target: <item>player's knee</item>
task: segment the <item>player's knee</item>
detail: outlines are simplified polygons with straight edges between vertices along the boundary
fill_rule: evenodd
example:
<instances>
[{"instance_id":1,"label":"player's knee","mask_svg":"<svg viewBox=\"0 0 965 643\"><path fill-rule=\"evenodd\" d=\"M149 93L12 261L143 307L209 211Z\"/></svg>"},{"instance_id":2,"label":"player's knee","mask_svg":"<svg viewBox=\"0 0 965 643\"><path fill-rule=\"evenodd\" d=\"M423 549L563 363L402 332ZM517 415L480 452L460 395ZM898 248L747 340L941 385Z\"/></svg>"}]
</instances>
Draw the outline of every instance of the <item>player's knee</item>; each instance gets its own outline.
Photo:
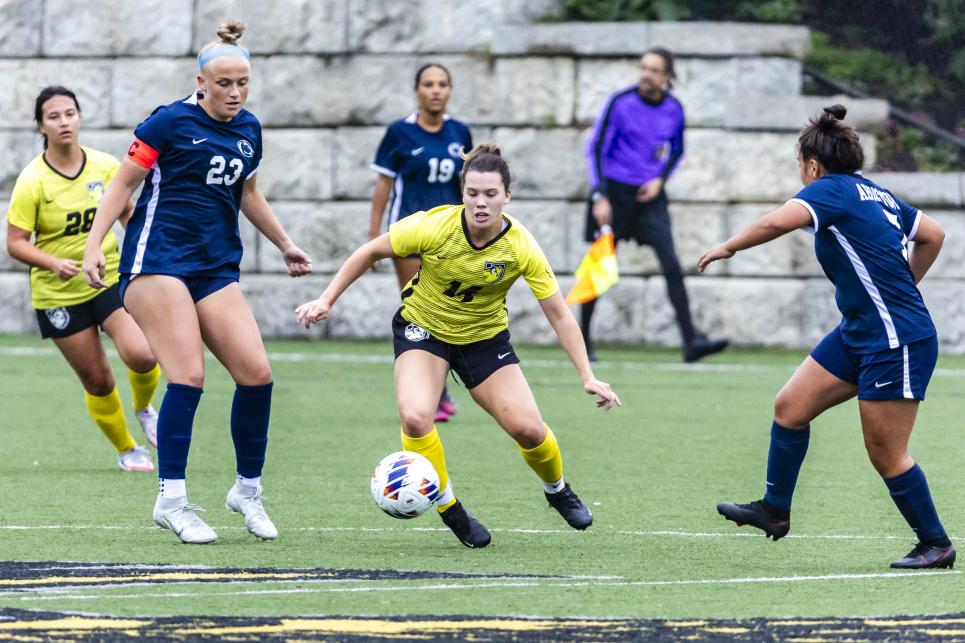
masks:
<instances>
[{"instance_id":1,"label":"player's knee","mask_svg":"<svg viewBox=\"0 0 965 643\"><path fill-rule=\"evenodd\" d=\"M150 350L146 346L144 350L137 350L130 354L123 360L129 369L137 373L147 373L155 368L157 362Z\"/></svg>"},{"instance_id":2,"label":"player's knee","mask_svg":"<svg viewBox=\"0 0 965 643\"><path fill-rule=\"evenodd\" d=\"M204 380L204 371L203 366L198 368L186 368L171 372L166 372L167 380L172 383L199 388L203 388Z\"/></svg>"},{"instance_id":3,"label":"player's knee","mask_svg":"<svg viewBox=\"0 0 965 643\"><path fill-rule=\"evenodd\" d=\"M882 477L887 478L899 475L911 467L913 463L905 448L896 448L886 442L874 440L866 440L865 445L871 464Z\"/></svg>"},{"instance_id":4,"label":"player's knee","mask_svg":"<svg viewBox=\"0 0 965 643\"><path fill-rule=\"evenodd\" d=\"M420 437L426 434L430 431L434 421L434 409L430 410L421 409L413 407L400 407L399 412L404 432L408 435L414 437Z\"/></svg>"},{"instance_id":5,"label":"player's knee","mask_svg":"<svg viewBox=\"0 0 965 643\"><path fill-rule=\"evenodd\" d=\"M533 421L519 424L509 428L513 438L523 449L532 449L542 444L546 437L546 431L542 421Z\"/></svg>"},{"instance_id":6,"label":"player's knee","mask_svg":"<svg viewBox=\"0 0 965 643\"><path fill-rule=\"evenodd\" d=\"M774 405L774 417L776 422L780 425L787 428L801 428L809 424L812 418L808 417L806 410L800 403L782 389L775 398Z\"/></svg>"},{"instance_id":7,"label":"player's knee","mask_svg":"<svg viewBox=\"0 0 965 643\"><path fill-rule=\"evenodd\" d=\"M270 366L267 361L249 364L245 367L236 379L236 383L248 386L262 386L272 382L272 372Z\"/></svg>"},{"instance_id":8,"label":"player's knee","mask_svg":"<svg viewBox=\"0 0 965 643\"><path fill-rule=\"evenodd\" d=\"M115 381L112 373L109 369L105 371L101 369L91 369L91 370L80 372L79 376L86 392L97 397L102 397L111 393L115 387Z\"/></svg>"}]
</instances>

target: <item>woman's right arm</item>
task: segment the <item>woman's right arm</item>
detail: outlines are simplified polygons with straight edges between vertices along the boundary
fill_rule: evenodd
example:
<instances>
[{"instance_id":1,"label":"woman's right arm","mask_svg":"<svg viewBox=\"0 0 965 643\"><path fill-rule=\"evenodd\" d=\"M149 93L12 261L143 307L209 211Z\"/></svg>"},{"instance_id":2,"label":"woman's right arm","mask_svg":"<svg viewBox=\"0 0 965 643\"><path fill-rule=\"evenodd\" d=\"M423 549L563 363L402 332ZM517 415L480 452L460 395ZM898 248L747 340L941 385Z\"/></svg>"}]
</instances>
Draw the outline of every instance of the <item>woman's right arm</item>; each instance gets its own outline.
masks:
<instances>
[{"instance_id":1,"label":"woman's right arm","mask_svg":"<svg viewBox=\"0 0 965 643\"><path fill-rule=\"evenodd\" d=\"M100 246L108 231L125 211L136 188L143 182L149 170L125 158L116 174L109 184L97 210L87 242L84 255L83 270L85 279L90 286L97 288L106 288L105 275L106 261Z\"/></svg>"},{"instance_id":2,"label":"woman's right arm","mask_svg":"<svg viewBox=\"0 0 965 643\"><path fill-rule=\"evenodd\" d=\"M56 274L60 279L67 280L77 275L80 270L77 261L67 258L62 258L51 255L39 249L31 240L32 231L23 229L8 222L6 245L8 253L11 257L29 266L47 270Z\"/></svg>"},{"instance_id":3,"label":"woman's right arm","mask_svg":"<svg viewBox=\"0 0 965 643\"><path fill-rule=\"evenodd\" d=\"M368 242L356 250L346 261L338 271L325 291L316 299L301 305L295 309L297 320L307 328L312 324L324 320L329 316L330 310L340 295L378 260L395 256L389 237L389 233L385 233L380 236Z\"/></svg>"},{"instance_id":4,"label":"woman's right arm","mask_svg":"<svg viewBox=\"0 0 965 643\"><path fill-rule=\"evenodd\" d=\"M383 174L378 174L371 201L370 222L368 237L371 240L375 239L380 236L382 221L385 209L389 199L393 183L393 178Z\"/></svg>"}]
</instances>

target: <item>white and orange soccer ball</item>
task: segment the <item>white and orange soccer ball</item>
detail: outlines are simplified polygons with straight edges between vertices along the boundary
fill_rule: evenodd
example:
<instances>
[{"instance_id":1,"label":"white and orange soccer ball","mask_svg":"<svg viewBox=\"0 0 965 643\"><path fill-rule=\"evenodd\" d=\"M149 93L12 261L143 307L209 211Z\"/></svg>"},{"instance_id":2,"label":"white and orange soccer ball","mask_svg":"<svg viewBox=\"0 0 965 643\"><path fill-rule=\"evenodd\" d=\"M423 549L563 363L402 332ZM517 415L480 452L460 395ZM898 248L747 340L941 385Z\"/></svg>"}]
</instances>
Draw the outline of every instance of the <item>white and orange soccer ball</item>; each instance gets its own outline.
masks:
<instances>
[{"instance_id":1,"label":"white and orange soccer ball","mask_svg":"<svg viewBox=\"0 0 965 643\"><path fill-rule=\"evenodd\" d=\"M379 462L371 478L371 492L376 505L390 516L401 519L410 519L419 516L434 505L440 493L440 483L438 474L431 463L424 456L408 451L400 451L388 455Z\"/></svg>"}]
</instances>

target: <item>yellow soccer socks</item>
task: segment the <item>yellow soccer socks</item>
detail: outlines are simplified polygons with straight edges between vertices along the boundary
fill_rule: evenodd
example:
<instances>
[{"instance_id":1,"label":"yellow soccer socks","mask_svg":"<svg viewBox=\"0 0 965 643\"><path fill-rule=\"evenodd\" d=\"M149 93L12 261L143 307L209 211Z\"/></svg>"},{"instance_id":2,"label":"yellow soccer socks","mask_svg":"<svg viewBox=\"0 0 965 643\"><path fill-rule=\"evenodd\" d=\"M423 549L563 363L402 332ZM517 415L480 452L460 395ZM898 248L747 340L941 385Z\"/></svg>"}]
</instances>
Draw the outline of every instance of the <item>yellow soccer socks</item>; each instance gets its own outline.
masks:
<instances>
[{"instance_id":1,"label":"yellow soccer socks","mask_svg":"<svg viewBox=\"0 0 965 643\"><path fill-rule=\"evenodd\" d=\"M132 391L133 403L135 411L143 411L151 405L154 392L158 384L160 377L160 367L157 364L153 369L145 373L141 373L131 370L128 373Z\"/></svg>"},{"instance_id":2,"label":"yellow soccer socks","mask_svg":"<svg viewBox=\"0 0 965 643\"><path fill-rule=\"evenodd\" d=\"M456 500L450 484L446 467L444 448L434 425L430 433L420 438L407 436L403 431L401 435L402 446L404 450L417 453L428 459L435 469L439 476L441 493L436 503L437 511L442 512L455 504Z\"/></svg>"},{"instance_id":3,"label":"yellow soccer socks","mask_svg":"<svg viewBox=\"0 0 965 643\"><path fill-rule=\"evenodd\" d=\"M110 441L118 452L122 453L135 447L136 443L128 430L122 407L120 396L116 388L105 396L95 396L85 392L86 403L91 416L101 431Z\"/></svg>"},{"instance_id":4,"label":"yellow soccer socks","mask_svg":"<svg viewBox=\"0 0 965 643\"><path fill-rule=\"evenodd\" d=\"M547 493L555 493L563 489L564 485L563 474L563 461L556 437L550 428L546 425L546 437L542 443L531 449L526 449L518 445L523 458L527 464L538 476L543 482L544 488Z\"/></svg>"}]
</instances>

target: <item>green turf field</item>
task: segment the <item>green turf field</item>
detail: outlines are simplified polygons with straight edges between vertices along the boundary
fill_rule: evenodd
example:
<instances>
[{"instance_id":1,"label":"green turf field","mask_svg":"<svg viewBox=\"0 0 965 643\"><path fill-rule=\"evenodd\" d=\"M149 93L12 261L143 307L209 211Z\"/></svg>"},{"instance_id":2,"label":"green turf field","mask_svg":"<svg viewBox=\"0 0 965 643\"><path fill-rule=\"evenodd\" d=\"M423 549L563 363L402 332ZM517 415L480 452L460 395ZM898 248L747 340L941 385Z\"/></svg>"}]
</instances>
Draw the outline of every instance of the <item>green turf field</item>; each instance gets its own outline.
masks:
<instances>
[{"instance_id":1,"label":"green turf field","mask_svg":"<svg viewBox=\"0 0 965 643\"><path fill-rule=\"evenodd\" d=\"M169 615L276 616L315 615L370 616L438 615L559 617L712 618L857 616L960 613L965 605L965 585L958 571L906 573L890 571L887 565L915 542L865 455L854 401L831 411L814 424L810 451L799 481L790 536L778 543L724 521L713 508L717 500L747 501L761 496L773 396L804 353L732 351L695 367L683 367L674 351L601 350L596 375L614 385L624 406L606 414L594 408L559 349L520 347L523 366L546 419L561 441L568 480L594 511L595 525L585 533L574 532L544 503L541 486L511 442L458 385L453 387L460 413L441 429L455 490L468 508L493 531L493 543L486 550L466 550L431 513L405 523L383 515L369 498L369 475L377 460L400 447L388 343L269 343L276 383L265 485L266 505L281 534L277 542L257 542L222 504L233 479L233 453L227 423L233 385L217 363L210 362L189 463L189 495L221 537L214 545L188 546L150 523L157 482L151 474L121 473L112 450L87 417L79 384L53 346L31 337L0 338L0 396L3 420L0 474L0 560L123 563L121 568L42 572L25 582L21 565L0 573L0 608L150 617ZM912 452L927 472L936 504L952 539L965 535L965 471L961 466L961 432L965 406L965 358L942 356L912 439ZM131 564L210 566L228 571L159 568L131 579ZM129 400L126 376L117 368L123 398ZM329 574L316 568L349 570Z\"/></svg>"}]
</instances>

